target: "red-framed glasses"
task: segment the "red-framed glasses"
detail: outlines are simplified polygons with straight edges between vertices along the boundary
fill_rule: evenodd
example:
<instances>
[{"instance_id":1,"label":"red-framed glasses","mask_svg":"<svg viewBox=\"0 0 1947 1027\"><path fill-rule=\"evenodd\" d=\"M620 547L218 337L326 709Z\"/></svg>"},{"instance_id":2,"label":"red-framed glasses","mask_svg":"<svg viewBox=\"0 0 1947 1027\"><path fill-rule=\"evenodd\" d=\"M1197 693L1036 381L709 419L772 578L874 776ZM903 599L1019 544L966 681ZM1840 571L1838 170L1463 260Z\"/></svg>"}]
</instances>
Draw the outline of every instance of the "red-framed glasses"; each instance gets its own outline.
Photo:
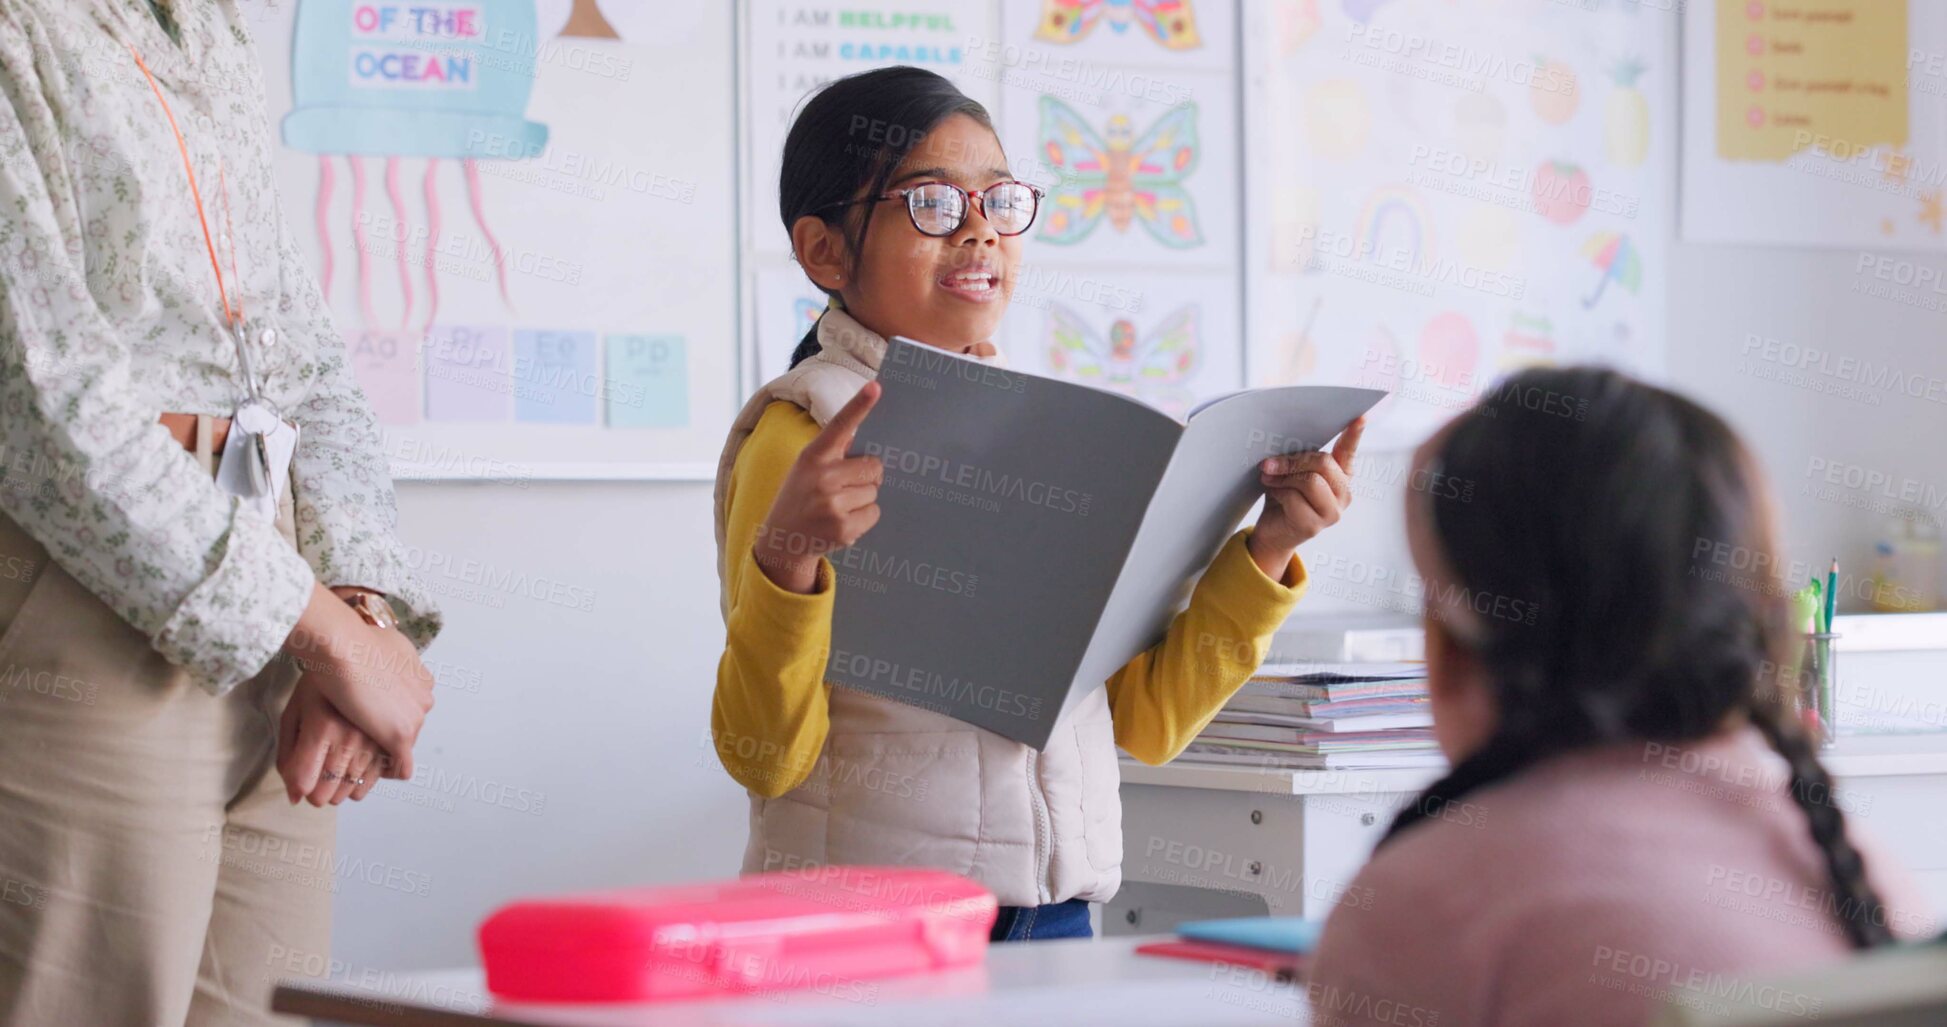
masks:
<instances>
[{"instance_id":1,"label":"red-framed glasses","mask_svg":"<svg viewBox=\"0 0 1947 1027\"><path fill-rule=\"evenodd\" d=\"M1026 232L1036 218L1039 200L1046 190L1023 182L1009 180L996 183L977 193L971 193L950 182L928 182L876 196L826 205L821 211L893 199L904 199L909 216L916 230L930 237L948 237L961 229L971 208L976 204L999 236L1014 236Z\"/></svg>"}]
</instances>

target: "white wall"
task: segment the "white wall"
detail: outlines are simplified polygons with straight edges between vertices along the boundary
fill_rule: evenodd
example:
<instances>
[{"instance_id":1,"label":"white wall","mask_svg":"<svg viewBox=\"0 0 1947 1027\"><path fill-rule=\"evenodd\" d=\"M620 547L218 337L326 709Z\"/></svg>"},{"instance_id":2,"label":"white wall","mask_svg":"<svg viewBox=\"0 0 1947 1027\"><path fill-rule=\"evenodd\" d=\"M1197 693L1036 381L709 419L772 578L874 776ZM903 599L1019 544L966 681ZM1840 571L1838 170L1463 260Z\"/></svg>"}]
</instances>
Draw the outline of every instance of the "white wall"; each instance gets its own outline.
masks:
<instances>
[{"instance_id":1,"label":"white wall","mask_svg":"<svg viewBox=\"0 0 1947 1027\"><path fill-rule=\"evenodd\" d=\"M413 785L385 782L366 801L341 812L334 954L354 971L458 964L473 957L472 927L497 904L517 895L735 875L743 849L745 800L704 743L716 658L721 646L708 484L542 484L513 486L402 483L402 533L440 595L448 626L429 654L444 684L415 754L420 766ZM551 593L539 579L565 586L552 592L578 598L592 591L590 610L528 598Z\"/></svg>"},{"instance_id":2,"label":"white wall","mask_svg":"<svg viewBox=\"0 0 1947 1027\"><path fill-rule=\"evenodd\" d=\"M1835 554L1847 570L1869 571L1872 544L1884 527L1884 516L1858 504L1884 499L1881 489L1836 487L1836 494L1819 495L1823 467L1838 467L1843 479L1857 470L1932 489L1931 510L1937 520L1947 510L1947 324L1947 293L1900 290L1897 297L1928 300L1930 307L1874 295L1881 259L1913 263L1947 275L1947 257L1899 253L1708 246L1680 243L1672 249L1668 367L1670 384L1724 414L1757 451L1780 495L1789 557L1823 568ZM1764 342L1747 352L1751 336L1779 342L1778 356L1792 358L1784 344L1828 350L1833 373L1807 375L1827 392L1759 377L1752 370L1774 373L1790 370L1777 360L1763 360ZM1838 372L1842 356L1872 367L1854 379L1888 381L1894 374L1932 387L1932 400L1850 380ZM1864 611L1863 602L1842 588L1842 609Z\"/></svg>"}]
</instances>

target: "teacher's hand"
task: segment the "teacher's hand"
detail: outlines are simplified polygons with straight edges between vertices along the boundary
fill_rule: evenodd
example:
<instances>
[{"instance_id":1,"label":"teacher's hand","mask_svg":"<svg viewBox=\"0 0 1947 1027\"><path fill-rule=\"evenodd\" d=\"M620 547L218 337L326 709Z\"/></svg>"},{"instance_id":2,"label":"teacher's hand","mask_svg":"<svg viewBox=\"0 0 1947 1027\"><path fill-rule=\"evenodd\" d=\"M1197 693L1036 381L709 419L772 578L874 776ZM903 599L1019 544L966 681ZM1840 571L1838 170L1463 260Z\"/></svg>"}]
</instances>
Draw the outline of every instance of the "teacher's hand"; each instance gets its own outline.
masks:
<instances>
[{"instance_id":1,"label":"teacher's hand","mask_svg":"<svg viewBox=\"0 0 1947 1027\"><path fill-rule=\"evenodd\" d=\"M1366 423L1362 416L1346 428L1329 452L1315 451L1268 458L1260 463L1260 481L1266 491L1263 511L1248 542L1253 561L1272 579L1282 580L1296 547L1337 522L1352 499L1351 480L1354 457Z\"/></svg>"},{"instance_id":2,"label":"teacher's hand","mask_svg":"<svg viewBox=\"0 0 1947 1027\"><path fill-rule=\"evenodd\" d=\"M280 721L276 768L285 783L290 803L307 800L315 807L340 804L346 799L361 800L377 785L385 759L378 744L335 710L308 674L297 685Z\"/></svg>"},{"instance_id":3,"label":"teacher's hand","mask_svg":"<svg viewBox=\"0 0 1947 1027\"><path fill-rule=\"evenodd\" d=\"M433 679L408 637L397 630L373 626L320 584L284 647L300 660L304 673L300 688L308 684L343 718L378 745L386 756L383 776L404 780L413 776L412 749L433 703Z\"/></svg>"}]
</instances>

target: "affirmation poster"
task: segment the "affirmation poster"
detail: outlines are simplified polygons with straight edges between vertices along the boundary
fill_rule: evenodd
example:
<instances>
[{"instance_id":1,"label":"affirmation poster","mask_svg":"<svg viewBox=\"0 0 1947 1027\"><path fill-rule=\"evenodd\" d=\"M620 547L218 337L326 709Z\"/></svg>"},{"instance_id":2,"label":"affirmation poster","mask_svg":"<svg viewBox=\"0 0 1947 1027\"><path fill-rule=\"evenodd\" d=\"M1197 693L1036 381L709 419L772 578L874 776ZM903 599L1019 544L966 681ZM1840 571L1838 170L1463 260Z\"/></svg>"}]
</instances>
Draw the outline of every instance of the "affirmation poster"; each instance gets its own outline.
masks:
<instances>
[{"instance_id":1,"label":"affirmation poster","mask_svg":"<svg viewBox=\"0 0 1947 1027\"><path fill-rule=\"evenodd\" d=\"M970 73L967 57L969 42L992 34L992 2L965 3L954 0L900 0L896 2L821 2L817 0L748 0L744 74L750 243L758 253L787 258L791 248L777 208L777 184L784 141L794 117L809 94L835 78L904 63L940 73L973 98L991 106L994 86ZM857 126L859 143L883 145L887 134L902 126Z\"/></svg>"},{"instance_id":2,"label":"affirmation poster","mask_svg":"<svg viewBox=\"0 0 1947 1027\"><path fill-rule=\"evenodd\" d=\"M1685 132L1682 173L1684 237L1691 241L1864 248L1945 250L1942 192L1947 183L1947 5L1896 0L1716 0L1690 6L1685 15Z\"/></svg>"},{"instance_id":3,"label":"affirmation poster","mask_svg":"<svg viewBox=\"0 0 1947 1027\"><path fill-rule=\"evenodd\" d=\"M1510 3L1485 0L1284 0L1247 6L1246 60L1248 375L1251 386L1342 383L1393 392L1372 414L1368 442L1387 448L1413 445L1511 371L1531 365L1592 361L1654 375L1659 369L1668 235L1672 232L1676 70L1657 55L1675 53L1676 15L1640 3Z\"/></svg>"}]
</instances>

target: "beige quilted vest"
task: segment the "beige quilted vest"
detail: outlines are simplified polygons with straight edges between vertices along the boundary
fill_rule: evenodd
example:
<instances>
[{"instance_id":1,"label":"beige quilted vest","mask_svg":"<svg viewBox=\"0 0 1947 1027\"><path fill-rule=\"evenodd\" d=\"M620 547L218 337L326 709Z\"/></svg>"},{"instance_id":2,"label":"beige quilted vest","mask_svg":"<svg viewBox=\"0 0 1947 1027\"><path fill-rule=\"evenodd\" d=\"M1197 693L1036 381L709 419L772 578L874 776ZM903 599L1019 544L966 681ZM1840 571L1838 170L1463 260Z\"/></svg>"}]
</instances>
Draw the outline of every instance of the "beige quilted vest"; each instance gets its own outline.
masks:
<instances>
[{"instance_id":1,"label":"beige quilted vest","mask_svg":"<svg viewBox=\"0 0 1947 1027\"><path fill-rule=\"evenodd\" d=\"M994 892L1002 905L1031 906L1079 898L1100 902L1112 897L1120 885L1122 852L1119 770L1106 691L1099 688L1061 722L1043 752L937 713L841 686L830 686L830 732L808 780L775 800L750 795L750 833L743 868L746 873L828 864L912 865L944 868L973 878ZM769 403L780 399L799 405L822 426L876 374L887 343L841 310L829 310L817 326L823 350L756 392L734 422L719 465L714 498L720 576L724 565L725 493L736 456Z\"/></svg>"}]
</instances>

